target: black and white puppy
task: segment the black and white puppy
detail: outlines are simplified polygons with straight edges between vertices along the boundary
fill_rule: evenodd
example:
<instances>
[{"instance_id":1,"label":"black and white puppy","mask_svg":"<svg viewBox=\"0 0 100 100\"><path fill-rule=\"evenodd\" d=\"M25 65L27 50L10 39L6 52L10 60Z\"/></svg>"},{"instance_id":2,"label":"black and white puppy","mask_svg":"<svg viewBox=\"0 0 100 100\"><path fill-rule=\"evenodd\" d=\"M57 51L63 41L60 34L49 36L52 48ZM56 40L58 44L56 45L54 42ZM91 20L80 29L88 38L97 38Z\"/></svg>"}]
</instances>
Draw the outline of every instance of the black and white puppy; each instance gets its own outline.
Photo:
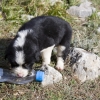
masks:
<instances>
[{"instance_id":1,"label":"black and white puppy","mask_svg":"<svg viewBox=\"0 0 100 100\"><path fill-rule=\"evenodd\" d=\"M23 77L27 76L29 72L32 68L33 65L39 58L41 54L43 60L42 64L45 65L46 63L46 65L50 64L51 55L52 51L55 46L57 47L57 61L56 68L60 70L63 70L64 68L64 61L66 57L68 54L69 49L70 45L70 43L72 35L72 29L68 22L67 22L60 18L52 16L41 16L34 18L27 22L18 30L17 34L8 47L6 51L5 59L6 58L7 58L11 65L13 72L17 75L21 77Z\"/></svg>"}]
</instances>

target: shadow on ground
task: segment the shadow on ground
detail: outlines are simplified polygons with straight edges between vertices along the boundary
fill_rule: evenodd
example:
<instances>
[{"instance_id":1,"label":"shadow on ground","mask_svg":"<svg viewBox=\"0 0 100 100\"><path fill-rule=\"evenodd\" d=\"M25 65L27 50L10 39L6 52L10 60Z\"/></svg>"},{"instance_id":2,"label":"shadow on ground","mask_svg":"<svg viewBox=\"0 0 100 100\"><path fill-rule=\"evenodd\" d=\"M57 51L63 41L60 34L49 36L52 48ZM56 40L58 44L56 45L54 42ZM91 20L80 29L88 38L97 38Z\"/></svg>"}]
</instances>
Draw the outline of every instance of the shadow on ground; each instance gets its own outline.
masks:
<instances>
[{"instance_id":1,"label":"shadow on ground","mask_svg":"<svg viewBox=\"0 0 100 100\"><path fill-rule=\"evenodd\" d=\"M0 39L0 67L3 68L7 68L8 64L7 60L5 60L5 53L6 49L9 44L11 40L12 39Z\"/></svg>"}]
</instances>

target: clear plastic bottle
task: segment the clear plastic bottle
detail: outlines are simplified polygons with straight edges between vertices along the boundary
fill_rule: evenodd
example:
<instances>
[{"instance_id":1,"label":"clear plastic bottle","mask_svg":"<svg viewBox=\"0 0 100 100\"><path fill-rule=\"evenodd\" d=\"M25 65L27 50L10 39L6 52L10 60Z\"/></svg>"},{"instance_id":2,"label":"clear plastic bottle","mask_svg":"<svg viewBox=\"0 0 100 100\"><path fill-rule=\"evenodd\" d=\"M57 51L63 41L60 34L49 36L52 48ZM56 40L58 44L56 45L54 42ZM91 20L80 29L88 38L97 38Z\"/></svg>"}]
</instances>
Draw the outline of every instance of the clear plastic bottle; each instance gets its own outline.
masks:
<instances>
[{"instance_id":1,"label":"clear plastic bottle","mask_svg":"<svg viewBox=\"0 0 100 100\"><path fill-rule=\"evenodd\" d=\"M13 73L6 69L4 69L0 68L0 82L5 82L17 84L25 84L33 81L42 82L44 79L44 71L38 70L39 71L32 70L31 75L28 76L23 78L15 76Z\"/></svg>"}]
</instances>

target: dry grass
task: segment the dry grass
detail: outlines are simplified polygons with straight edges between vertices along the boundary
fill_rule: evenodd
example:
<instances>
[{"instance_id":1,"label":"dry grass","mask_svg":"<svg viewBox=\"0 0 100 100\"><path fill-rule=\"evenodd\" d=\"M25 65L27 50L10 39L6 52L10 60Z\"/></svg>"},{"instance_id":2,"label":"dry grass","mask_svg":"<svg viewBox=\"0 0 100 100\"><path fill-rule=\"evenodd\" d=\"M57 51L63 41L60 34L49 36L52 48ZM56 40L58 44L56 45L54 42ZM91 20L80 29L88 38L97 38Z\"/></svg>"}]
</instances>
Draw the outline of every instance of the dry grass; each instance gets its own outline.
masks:
<instances>
[{"instance_id":1,"label":"dry grass","mask_svg":"<svg viewBox=\"0 0 100 100\"><path fill-rule=\"evenodd\" d=\"M67 14L66 15L66 10L69 6L69 5L64 3L65 4L58 3L53 6L52 6L48 3L48 0L46 0L47 2L41 2L45 0L2 0L3 1L2 6L0 3L3 13L3 17L1 14L0 16L4 18L4 20L0 20L0 67L2 67L7 68L8 64L8 62L4 60L4 53L7 46L11 40L15 35L18 29L25 21L21 17L22 14L30 14L34 16L43 15L41 14L49 15L53 15L58 16L70 22L72 26L73 30L73 37L72 41L71 46L80 47L81 47L87 50L95 53L99 55L100 55L100 44L99 46L100 38L100 33L97 33L97 28L100 27L100 19L95 12L91 17L90 17L84 20L85 21L75 18L76 17L71 18L71 16ZM63 76L63 81L60 83L53 86L49 86L44 88L41 87L39 83L35 82L30 83L23 85L19 85L3 83L0 83L0 100L99 100L100 98L100 78L97 79L93 81L88 81L82 84L79 84L72 76L71 68L68 65L65 70L62 72ZM100 1L98 0L92 0L94 3L95 1L94 6L97 7L98 11L100 11L99 5L97 4L100 4ZM72 3L70 5L71 5L75 4L75 0L71 0Z\"/></svg>"}]
</instances>

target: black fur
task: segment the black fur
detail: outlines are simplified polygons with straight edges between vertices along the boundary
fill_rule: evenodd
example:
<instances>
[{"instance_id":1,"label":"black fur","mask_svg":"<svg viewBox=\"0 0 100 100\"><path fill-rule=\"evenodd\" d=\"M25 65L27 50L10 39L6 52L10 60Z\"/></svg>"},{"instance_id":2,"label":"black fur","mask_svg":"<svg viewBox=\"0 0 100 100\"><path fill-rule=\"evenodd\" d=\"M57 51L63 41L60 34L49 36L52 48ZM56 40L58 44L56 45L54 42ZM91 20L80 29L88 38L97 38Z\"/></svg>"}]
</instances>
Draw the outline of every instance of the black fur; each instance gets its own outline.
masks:
<instances>
[{"instance_id":1,"label":"black fur","mask_svg":"<svg viewBox=\"0 0 100 100\"><path fill-rule=\"evenodd\" d=\"M30 69L33 64L38 60L40 55L40 51L46 48L55 44L55 46L62 45L66 47L65 51L63 53L63 59L65 59L68 53L69 48L70 46L70 42L72 35L72 31L71 27L68 22L67 22L60 18L52 16L41 16L34 18L24 24L18 31L19 32L23 30L30 30L30 29L33 31L28 31L28 35L26 36L26 40L24 45L25 46L21 47L20 46L15 48L13 45L16 39L19 37L18 34L17 34L8 47L7 51L6 49L6 54L5 58L8 58L9 62L11 63L12 67L17 67L19 64L18 65L15 61L15 54L16 50L19 51L24 51L25 55L25 64L23 64L23 67L26 68ZM25 66L27 63L27 67Z\"/></svg>"}]
</instances>

